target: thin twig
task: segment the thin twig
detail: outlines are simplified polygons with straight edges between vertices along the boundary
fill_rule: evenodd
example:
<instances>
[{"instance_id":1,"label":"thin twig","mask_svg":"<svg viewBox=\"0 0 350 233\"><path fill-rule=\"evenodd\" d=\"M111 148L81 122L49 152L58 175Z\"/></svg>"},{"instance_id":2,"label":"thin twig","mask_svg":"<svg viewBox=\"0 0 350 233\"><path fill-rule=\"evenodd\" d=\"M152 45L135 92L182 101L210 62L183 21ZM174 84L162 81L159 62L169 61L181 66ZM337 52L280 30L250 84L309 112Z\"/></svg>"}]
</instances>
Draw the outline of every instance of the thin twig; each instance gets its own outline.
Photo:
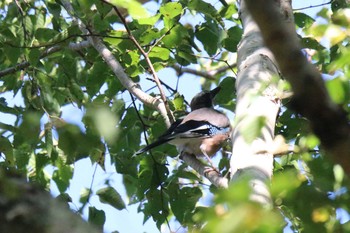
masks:
<instances>
[{"instance_id":1,"label":"thin twig","mask_svg":"<svg viewBox=\"0 0 350 233\"><path fill-rule=\"evenodd\" d=\"M139 84L134 82L125 72L123 67L115 57L112 52L103 42L100 37L88 37L88 40L96 50L113 72L116 78L120 81L122 85L141 101L145 104L150 106L158 110L163 117L166 124L169 127L171 123L170 122L164 102L160 99L149 95L140 88ZM79 28L83 33L83 34L87 34L91 31L79 18L75 16L75 13L71 3L67 0L61 0L62 4L68 13L72 18L73 23L77 24Z\"/></svg>"},{"instance_id":2,"label":"thin twig","mask_svg":"<svg viewBox=\"0 0 350 233\"><path fill-rule=\"evenodd\" d=\"M177 25L175 23L172 27L159 38L157 39L155 43L151 46L150 47L147 53L150 53L153 48L167 35L169 34L172 29Z\"/></svg>"},{"instance_id":3,"label":"thin twig","mask_svg":"<svg viewBox=\"0 0 350 233\"><path fill-rule=\"evenodd\" d=\"M237 65L235 64L237 63L232 64L228 64L227 62L227 66L219 67L218 69L209 71L205 71L197 70L189 68L178 66L180 65L175 64L172 66L179 74L186 73L194 74L195 75L200 76L209 80L216 80L215 76L218 74L225 72L230 69L233 70L233 66Z\"/></svg>"},{"instance_id":4,"label":"thin twig","mask_svg":"<svg viewBox=\"0 0 350 233\"><path fill-rule=\"evenodd\" d=\"M307 9L319 7L333 3L332 2L332 0L330 1L329 2L315 5L311 5L307 7L304 7L293 9L293 11L298 11Z\"/></svg>"},{"instance_id":5,"label":"thin twig","mask_svg":"<svg viewBox=\"0 0 350 233\"><path fill-rule=\"evenodd\" d=\"M81 213L82 213L82 212L85 207L87 203L88 205L92 192L92 188L94 181L98 165L98 162L97 164L96 162L95 167L92 177L92 180L90 184L89 193L88 191L87 201L80 207L78 212Z\"/></svg>"},{"instance_id":6,"label":"thin twig","mask_svg":"<svg viewBox=\"0 0 350 233\"><path fill-rule=\"evenodd\" d=\"M159 90L161 98L163 101L165 105L166 110L171 123L174 122L175 119L171 111L166 97L163 89L159 80L159 78L150 59L148 55L143 49L136 39L132 34L129 28L125 19L119 11L117 7L110 3L104 0L100 0L103 2L108 4L112 6L112 7L119 17L125 28L127 32L130 39L141 53L144 57L151 71L152 75Z\"/></svg>"},{"instance_id":7,"label":"thin twig","mask_svg":"<svg viewBox=\"0 0 350 233\"><path fill-rule=\"evenodd\" d=\"M163 86L164 86L174 94L178 92L178 91L173 88L167 84L165 83L161 80L160 81ZM148 80L152 82L155 82L155 80L151 78L145 78Z\"/></svg>"},{"instance_id":8,"label":"thin twig","mask_svg":"<svg viewBox=\"0 0 350 233\"><path fill-rule=\"evenodd\" d=\"M147 145L149 145L149 144L146 133L146 125L143 120L137 108L135 103L135 99L133 95L129 92L129 94L131 98L133 106L140 121L143 127L143 132L145 140ZM155 172L159 180L159 185L161 189L160 192L160 196L162 200L161 202L162 204L162 209L165 210L164 206L163 205L164 202L163 191L164 188L163 185L160 181L160 171L159 171L157 166L154 166L155 170ZM157 160L154 157L151 151L149 151L149 152L154 163L155 164L157 164ZM167 226L168 226L169 230L171 230L170 225L166 217Z\"/></svg>"},{"instance_id":9,"label":"thin twig","mask_svg":"<svg viewBox=\"0 0 350 233\"><path fill-rule=\"evenodd\" d=\"M60 40L55 41L47 43L39 44L40 45L22 46L16 45L11 43L7 41L4 42L4 44L8 45L15 48L19 48L32 49L48 47L57 45L65 42L70 39L75 38L82 37L80 38L95 37L109 38L116 39L129 39L129 37L117 36L113 36L98 34L91 33L87 34L72 34Z\"/></svg>"},{"instance_id":10,"label":"thin twig","mask_svg":"<svg viewBox=\"0 0 350 233\"><path fill-rule=\"evenodd\" d=\"M17 5L19 13L20 13L21 17L21 22L23 30L24 37L24 41L28 40L27 39L28 34L27 36L27 34L28 32L26 28L26 26L24 22L24 16L25 18L24 12L19 2L17 1L19 0L15 0L15 4Z\"/></svg>"},{"instance_id":11,"label":"thin twig","mask_svg":"<svg viewBox=\"0 0 350 233\"><path fill-rule=\"evenodd\" d=\"M194 75L203 77L204 78L210 80L215 80L215 77L207 72L205 71L197 70L180 66L176 64L175 64L171 67L174 68L179 75L183 74L184 73L194 74Z\"/></svg>"}]
</instances>

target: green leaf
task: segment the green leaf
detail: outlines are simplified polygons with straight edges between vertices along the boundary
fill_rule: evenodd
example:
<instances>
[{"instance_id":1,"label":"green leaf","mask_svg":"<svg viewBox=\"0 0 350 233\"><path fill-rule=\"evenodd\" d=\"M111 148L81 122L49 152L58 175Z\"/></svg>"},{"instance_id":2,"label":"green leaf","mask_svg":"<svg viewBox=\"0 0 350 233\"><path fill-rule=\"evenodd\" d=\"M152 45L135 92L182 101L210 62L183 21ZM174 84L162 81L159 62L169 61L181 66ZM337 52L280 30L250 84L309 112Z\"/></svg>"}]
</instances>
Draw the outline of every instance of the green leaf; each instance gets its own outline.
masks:
<instances>
[{"instance_id":1,"label":"green leaf","mask_svg":"<svg viewBox=\"0 0 350 233\"><path fill-rule=\"evenodd\" d=\"M88 127L93 127L97 132L98 130L99 135L105 139L107 143L112 144L119 140L117 139L119 132L117 128L117 127L119 120L118 116L116 116L114 112L110 111L112 110L104 104L100 104L96 101L87 107L86 115L84 117L84 122L86 117L93 121L91 122L90 126Z\"/></svg>"},{"instance_id":2,"label":"green leaf","mask_svg":"<svg viewBox=\"0 0 350 233\"><path fill-rule=\"evenodd\" d=\"M123 183L128 197L131 197L129 203L129 204L133 204L136 203L137 199L132 197L135 197L137 190L137 186L138 182L136 177L128 175L123 175Z\"/></svg>"},{"instance_id":3,"label":"green leaf","mask_svg":"<svg viewBox=\"0 0 350 233\"><path fill-rule=\"evenodd\" d=\"M233 4L231 4L227 7L225 7L220 10L220 15L224 18L225 18L229 20L233 18L233 15L237 14L237 9L235 5Z\"/></svg>"},{"instance_id":4,"label":"green leaf","mask_svg":"<svg viewBox=\"0 0 350 233\"><path fill-rule=\"evenodd\" d=\"M169 198L164 190L164 189L159 190L157 189L150 189L146 194L147 200L148 202L144 204L144 213L145 215L144 222L147 220L148 216L152 216L153 220L156 221L157 227L160 229L161 226L165 221L169 213L168 203L169 199Z\"/></svg>"},{"instance_id":5,"label":"green leaf","mask_svg":"<svg viewBox=\"0 0 350 233\"><path fill-rule=\"evenodd\" d=\"M213 23L207 23L204 23L196 28L196 30L195 34L199 41L200 40L203 44L204 48L208 53L210 55L214 55L217 51L222 32L219 28L217 24Z\"/></svg>"},{"instance_id":6,"label":"green leaf","mask_svg":"<svg viewBox=\"0 0 350 233\"><path fill-rule=\"evenodd\" d=\"M186 110L186 106L184 100L184 96L182 95L176 94L174 99L170 102L174 105L175 111L184 111Z\"/></svg>"},{"instance_id":7,"label":"green leaf","mask_svg":"<svg viewBox=\"0 0 350 233\"><path fill-rule=\"evenodd\" d=\"M5 54L8 59L12 64L16 64L20 55L21 55L21 50L18 48L12 46L6 45L2 47L4 48L3 49Z\"/></svg>"},{"instance_id":8,"label":"green leaf","mask_svg":"<svg viewBox=\"0 0 350 233\"><path fill-rule=\"evenodd\" d=\"M201 0L190 0L189 3L187 7L191 10L192 10L204 13L208 15L215 15L217 12L217 10L210 4Z\"/></svg>"},{"instance_id":9,"label":"green leaf","mask_svg":"<svg viewBox=\"0 0 350 233\"><path fill-rule=\"evenodd\" d=\"M225 105L232 101L235 97L236 94L235 89L235 80L234 78L229 76L229 77L224 78L220 83L219 85L221 88L219 93L215 96L214 101L217 104L221 105Z\"/></svg>"},{"instance_id":10,"label":"green leaf","mask_svg":"<svg viewBox=\"0 0 350 233\"><path fill-rule=\"evenodd\" d=\"M86 188L84 188L80 191L80 195L79 202L83 204L84 205L88 202L91 194L91 190Z\"/></svg>"},{"instance_id":11,"label":"green leaf","mask_svg":"<svg viewBox=\"0 0 350 233\"><path fill-rule=\"evenodd\" d=\"M58 34L57 31L54 30L49 28L38 28L35 33L35 38L40 42L46 43L52 39Z\"/></svg>"},{"instance_id":12,"label":"green leaf","mask_svg":"<svg viewBox=\"0 0 350 233\"><path fill-rule=\"evenodd\" d=\"M73 176L73 168L69 165L63 164L63 161L59 161L57 167L58 169L53 172L52 178L55 182L58 188L61 193L65 192L69 186L71 180Z\"/></svg>"},{"instance_id":13,"label":"green leaf","mask_svg":"<svg viewBox=\"0 0 350 233\"><path fill-rule=\"evenodd\" d=\"M197 58L196 57L193 53L190 46L185 44L178 47L178 50L176 55L175 53L175 57L178 63L183 66L186 66L193 63L195 64L197 62Z\"/></svg>"},{"instance_id":14,"label":"green leaf","mask_svg":"<svg viewBox=\"0 0 350 233\"><path fill-rule=\"evenodd\" d=\"M173 212L179 222L182 223L190 222L194 209L200 197L202 197L202 193L200 189L197 187L193 187L195 188L189 187L179 188L179 186L175 185L173 185L169 190L170 201L170 205Z\"/></svg>"},{"instance_id":15,"label":"green leaf","mask_svg":"<svg viewBox=\"0 0 350 233\"><path fill-rule=\"evenodd\" d=\"M178 24L171 29L169 33L167 30L168 29L164 29L163 28L162 33L168 33L163 37L162 41L165 45L165 46L169 48L178 47L178 45L182 43L185 37L189 36L187 29L180 24Z\"/></svg>"},{"instance_id":16,"label":"green leaf","mask_svg":"<svg viewBox=\"0 0 350 233\"><path fill-rule=\"evenodd\" d=\"M10 167L14 167L15 165L15 160L13 151L13 147L11 143L8 138L6 138L2 136L0 136L0 152L4 154L5 155L5 159L6 165Z\"/></svg>"},{"instance_id":17,"label":"green leaf","mask_svg":"<svg viewBox=\"0 0 350 233\"><path fill-rule=\"evenodd\" d=\"M306 14L301 12L295 12L294 15L294 20L297 26L301 28L308 28L313 24L315 20L313 18Z\"/></svg>"},{"instance_id":18,"label":"green leaf","mask_svg":"<svg viewBox=\"0 0 350 233\"><path fill-rule=\"evenodd\" d=\"M311 37L305 37L301 38L301 43L304 48L309 48L311 49L320 50L324 49L324 46L323 46L315 39Z\"/></svg>"},{"instance_id":19,"label":"green leaf","mask_svg":"<svg viewBox=\"0 0 350 233\"><path fill-rule=\"evenodd\" d=\"M61 6L59 4L52 2L47 2L46 5L49 11L55 18L59 18L61 13Z\"/></svg>"},{"instance_id":20,"label":"green leaf","mask_svg":"<svg viewBox=\"0 0 350 233\"><path fill-rule=\"evenodd\" d=\"M147 45L153 41L156 40L162 36L160 31L156 28L152 28L145 30L140 36L138 42L142 45Z\"/></svg>"},{"instance_id":21,"label":"green leaf","mask_svg":"<svg viewBox=\"0 0 350 233\"><path fill-rule=\"evenodd\" d=\"M326 81L326 86L331 97L334 102L338 104L344 104L346 101L350 99L350 93L349 95L350 87L349 82L343 78L339 77L329 80Z\"/></svg>"},{"instance_id":22,"label":"green leaf","mask_svg":"<svg viewBox=\"0 0 350 233\"><path fill-rule=\"evenodd\" d=\"M113 156L114 161L115 163L116 171L121 174L128 174L134 177L137 177L137 161L133 158L130 156L135 152L128 150L124 151L122 151L118 152L116 156Z\"/></svg>"},{"instance_id":23,"label":"green leaf","mask_svg":"<svg viewBox=\"0 0 350 233\"><path fill-rule=\"evenodd\" d=\"M146 157L140 161L140 165L138 177L137 182L138 180L138 194L137 194L140 199L143 199L144 194L150 189L154 170L153 169L153 162L148 156Z\"/></svg>"},{"instance_id":24,"label":"green leaf","mask_svg":"<svg viewBox=\"0 0 350 233\"><path fill-rule=\"evenodd\" d=\"M181 14L183 10L182 5L180 3L176 2L170 2L160 7L160 13L164 16L168 18L173 18Z\"/></svg>"},{"instance_id":25,"label":"green leaf","mask_svg":"<svg viewBox=\"0 0 350 233\"><path fill-rule=\"evenodd\" d=\"M40 129L40 119L42 115L38 112L33 112L29 111L23 116L23 120L21 124L18 129L18 132L14 135L14 139L13 143L16 148L20 146L20 145L29 146L34 146L38 143L39 139ZM29 137L27 136L30 135Z\"/></svg>"},{"instance_id":26,"label":"green leaf","mask_svg":"<svg viewBox=\"0 0 350 233\"><path fill-rule=\"evenodd\" d=\"M201 0L190 0L187 6L190 10L194 10L195 11L200 12L211 18L215 19L222 27L226 27L225 26L222 19L220 15L213 5ZM207 22L209 21L208 19Z\"/></svg>"},{"instance_id":27,"label":"green leaf","mask_svg":"<svg viewBox=\"0 0 350 233\"><path fill-rule=\"evenodd\" d=\"M158 58L164 61L167 61L169 59L170 55L170 51L168 49L160 47L154 47L149 54L149 58L150 57Z\"/></svg>"},{"instance_id":28,"label":"green leaf","mask_svg":"<svg viewBox=\"0 0 350 233\"><path fill-rule=\"evenodd\" d=\"M238 51L237 50L237 47L242 37L242 33L243 33L242 29L237 26L233 26L235 27L231 27L227 32L227 38L224 39L222 43L223 43L223 47L229 51L234 52Z\"/></svg>"},{"instance_id":29,"label":"green leaf","mask_svg":"<svg viewBox=\"0 0 350 233\"><path fill-rule=\"evenodd\" d=\"M19 149L14 149L14 154L16 165L20 171L25 171L26 169L27 164L28 166L30 155L31 157L30 147L29 149L28 145L22 145L17 148Z\"/></svg>"},{"instance_id":30,"label":"green leaf","mask_svg":"<svg viewBox=\"0 0 350 233\"><path fill-rule=\"evenodd\" d=\"M39 61L40 56L41 54L40 55L40 50L35 48L30 50L28 58L29 58L29 61L32 66L36 66Z\"/></svg>"},{"instance_id":31,"label":"green leaf","mask_svg":"<svg viewBox=\"0 0 350 233\"><path fill-rule=\"evenodd\" d=\"M125 209L125 204L120 194L112 187L107 187L99 190L95 193L99 196L99 200L103 203L108 204L119 210Z\"/></svg>"},{"instance_id":32,"label":"green leaf","mask_svg":"<svg viewBox=\"0 0 350 233\"><path fill-rule=\"evenodd\" d=\"M339 10L340 9L348 8L349 6L349 2L345 0L335 0L331 2L331 8L333 12L335 12Z\"/></svg>"},{"instance_id":33,"label":"green leaf","mask_svg":"<svg viewBox=\"0 0 350 233\"><path fill-rule=\"evenodd\" d=\"M89 209L88 222L100 228L101 229L103 229L104 224L106 219L105 212L103 210L99 210L92 206L90 206Z\"/></svg>"},{"instance_id":34,"label":"green leaf","mask_svg":"<svg viewBox=\"0 0 350 233\"><path fill-rule=\"evenodd\" d=\"M156 14L156 15L150 17L142 18L138 19L137 22L141 25L151 25L151 26L155 25L155 23L159 20L161 15L160 14Z\"/></svg>"},{"instance_id":35,"label":"green leaf","mask_svg":"<svg viewBox=\"0 0 350 233\"><path fill-rule=\"evenodd\" d=\"M70 124L66 124L58 129L59 138L58 143L58 147L63 150L67 158L67 163L72 163L77 160L83 157L87 157L89 153L92 148L99 145L99 139L97 142L97 138L93 137L89 137L81 132L80 128L78 126Z\"/></svg>"},{"instance_id":36,"label":"green leaf","mask_svg":"<svg viewBox=\"0 0 350 233\"><path fill-rule=\"evenodd\" d=\"M288 195L291 197L293 197L296 188L298 188L301 184L303 180L300 176L299 178L296 170L294 170L290 169L282 172L276 173L273 178L273 184L275 185L272 185L271 194L276 198L284 198Z\"/></svg>"},{"instance_id":37,"label":"green leaf","mask_svg":"<svg viewBox=\"0 0 350 233\"><path fill-rule=\"evenodd\" d=\"M130 15L131 16L135 19L145 18L149 17L149 15L145 8L137 1L135 0L111 0L110 3L118 7L122 7L126 9Z\"/></svg>"}]
</instances>

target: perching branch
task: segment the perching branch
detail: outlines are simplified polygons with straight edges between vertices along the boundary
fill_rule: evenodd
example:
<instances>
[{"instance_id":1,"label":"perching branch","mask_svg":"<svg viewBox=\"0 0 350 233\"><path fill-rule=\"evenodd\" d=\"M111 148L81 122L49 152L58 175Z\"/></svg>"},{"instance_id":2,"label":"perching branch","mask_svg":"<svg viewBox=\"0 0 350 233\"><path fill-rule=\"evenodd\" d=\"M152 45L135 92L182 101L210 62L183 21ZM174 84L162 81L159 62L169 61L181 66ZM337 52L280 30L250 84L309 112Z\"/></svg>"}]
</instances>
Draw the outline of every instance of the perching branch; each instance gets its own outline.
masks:
<instances>
[{"instance_id":1,"label":"perching branch","mask_svg":"<svg viewBox=\"0 0 350 233\"><path fill-rule=\"evenodd\" d=\"M147 105L148 105L157 109L163 117L166 125L170 126L170 120L167 113L164 102L161 99L153 97L144 92L137 83L133 82L124 71L123 67L121 65L112 53L102 41L99 37L92 37L94 36L88 38L89 43L97 50L100 55L111 69L115 75L124 87L134 95L142 102ZM86 34L90 33L89 29L75 16L73 8L69 1L61 1L64 7L68 13L72 16L73 20L79 27L81 31Z\"/></svg>"},{"instance_id":2,"label":"perching branch","mask_svg":"<svg viewBox=\"0 0 350 233\"><path fill-rule=\"evenodd\" d=\"M193 155L185 153L182 153L180 158L201 175L207 178L211 183L217 187L222 188L227 188L228 186L228 179L219 175L216 171L212 171L206 172L206 168L207 170L208 166L206 166Z\"/></svg>"},{"instance_id":3,"label":"perching branch","mask_svg":"<svg viewBox=\"0 0 350 233\"><path fill-rule=\"evenodd\" d=\"M6 76L6 75L17 72L18 71L23 70L28 67L30 66L30 62L26 61L19 63L12 67L0 71L0 77ZM82 49L90 46L90 43L87 41L83 41L79 43L75 43L71 42L68 44L68 48L72 50L80 50ZM44 58L56 52L60 51L63 47L60 45L56 45L54 46L49 48L42 53L39 58L40 59Z\"/></svg>"},{"instance_id":4,"label":"perching branch","mask_svg":"<svg viewBox=\"0 0 350 233\"><path fill-rule=\"evenodd\" d=\"M324 149L331 155L337 163L341 164L348 174L350 174L350 128L346 112L339 106L334 103L330 98L320 73L316 69L313 65L308 62L306 57L302 53L300 44L295 31L294 23L290 21L288 23L284 22L283 16L273 0L246 0L247 7L260 28L266 46L273 52L282 74L291 84L294 94L292 99L291 106L294 110L309 119L312 128L314 132L319 138Z\"/></svg>"}]
</instances>

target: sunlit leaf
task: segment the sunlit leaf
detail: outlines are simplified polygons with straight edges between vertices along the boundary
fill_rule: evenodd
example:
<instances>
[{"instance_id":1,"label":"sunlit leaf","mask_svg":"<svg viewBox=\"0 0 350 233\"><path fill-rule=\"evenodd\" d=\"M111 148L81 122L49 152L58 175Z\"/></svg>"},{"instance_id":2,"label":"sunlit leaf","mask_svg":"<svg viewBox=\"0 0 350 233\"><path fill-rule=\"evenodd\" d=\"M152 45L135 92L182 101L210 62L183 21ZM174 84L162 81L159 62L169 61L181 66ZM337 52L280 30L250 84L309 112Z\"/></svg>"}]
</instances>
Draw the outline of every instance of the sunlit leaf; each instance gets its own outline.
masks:
<instances>
[{"instance_id":1,"label":"sunlit leaf","mask_svg":"<svg viewBox=\"0 0 350 233\"><path fill-rule=\"evenodd\" d=\"M327 81L326 84L327 88L332 99L332 100L338 104L340 104L345 103L345 102L349 97L349 85L348 81L344 80L344 78L338 77Z\"/></svg>"},{"instance_id":2,"label":"sunlit leaf","mask_svg":"<svg viewBox=\"0 0 350 233\"><path fill-rule=\"evenodd\" d=\"M136 19L145 18L149 16L148 12L146 10L138 1L134 0L110 0L109 2L114 5L116 6L125 8L132 17Z\"/></svg>"},{"instance_id":3,"label":"sunlit leaf","mask_svg":"<svg viewBox=\"0 0 350 233\"><path fill-rule=\"evenodd\" d=\"M181 14L183 9L181 4L177 2L170 2L160 7L160 13L166 17L169 18L173 18Z\"/></svg>"},{"instance_id":4,"label":"sunlit leaf","mask_svg":"<svg viewBox=\"0 0 350 233\"><path fill-rule=\"evenodd\" d=\"M99 189L96 193L99 197L99 200L103 203L108 204L119 210L121 210L125 208L125 204L121 196L120 195L114 188L110 187L106 187L106 188Z\"/></svg>"}]
</instances>

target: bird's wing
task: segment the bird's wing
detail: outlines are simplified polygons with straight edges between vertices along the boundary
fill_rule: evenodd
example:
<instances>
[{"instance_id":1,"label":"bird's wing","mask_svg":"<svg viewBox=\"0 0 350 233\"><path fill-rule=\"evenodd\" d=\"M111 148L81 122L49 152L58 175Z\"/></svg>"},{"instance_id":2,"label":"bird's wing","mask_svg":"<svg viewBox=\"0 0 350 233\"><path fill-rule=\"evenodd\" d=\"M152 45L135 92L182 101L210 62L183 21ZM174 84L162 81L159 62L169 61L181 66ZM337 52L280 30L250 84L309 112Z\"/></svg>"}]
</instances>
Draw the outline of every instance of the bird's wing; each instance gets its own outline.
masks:
<instances>
[{"instance_id":1,"label":"bird's wing","mask_svg":"<svg viewBox=\"0 0 350 233\"><path fill-rule=\"evenodd\" d=\"M213 125L206 121L203 121L189 120L177 126L174 130L171 136L179 138L203 138L210 137L216 134L220 134L225 133L229 131L229 128L221 128Z\"/></svg>"}]
</instances>

